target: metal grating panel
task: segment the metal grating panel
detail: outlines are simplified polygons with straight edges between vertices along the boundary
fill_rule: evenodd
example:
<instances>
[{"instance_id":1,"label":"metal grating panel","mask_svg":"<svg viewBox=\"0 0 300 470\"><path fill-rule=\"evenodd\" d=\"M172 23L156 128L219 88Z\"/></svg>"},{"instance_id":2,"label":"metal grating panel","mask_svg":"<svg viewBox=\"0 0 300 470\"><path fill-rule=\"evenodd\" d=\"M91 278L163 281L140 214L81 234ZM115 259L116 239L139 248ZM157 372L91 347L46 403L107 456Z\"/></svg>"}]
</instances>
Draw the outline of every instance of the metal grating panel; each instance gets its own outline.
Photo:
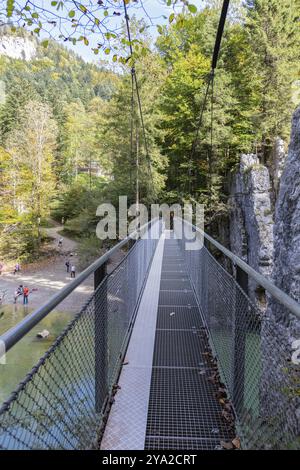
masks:
<instances>
[{"instance_id":1,"label":"metal grating panel","mask_svg":"<svg viewBox=\"0 0 300 470\"><path fill-rule=\"evenodd\" d=\"M160 286L162 291L163 290L175 291L180 290L189 290L191 287L190 283L188 279L182 279L182 278L177 280L175 279L172 280L168 279L163 279Z\"/></svg>"},{"instance_id":2,"label":"metal grating panel","mask_svg":"<svg viewBox=\"0 0 300 470\"><path fill-rule=\"evenodd\" d=\"M162 437L147 437L145 444L145 449L158 450L164 449L173 450L190 450L188 451L197 450L222 450L219 439L211 439L207 438L199 439L182 439L178 438L174 439Z\"/></svg>"},{"instance_id":3,"label":"metal grating panel","mask_svg":"<svg viewBox=\"0 0 300 470\"><path fill-rule=\"evenodd\" d=\"M197 304L195 296L193 292L191 291L162 291L161 289L159 297L159 305L168 305L181 306L179 305L186 306L197 306Z\"/></svg>"},{"instance_id":4,"label":"metal grating panel","mask_svg":"<svg viewBox=\"0 0 300 470\"><path fill-rule=\"evenodd\" d=\"M179 246L177 240L166 240L163 259L154 351L146 436L145 449L198 450L209 450L220 449L221 440L231 440L234 436L234 432L227 427L222 416L222 408L216 396L217 390L217 385L208 380L213 371L206 358L209 346L206 332Z\"/></svg>"},{"instance_id":5,"label":"metal grating panel","mask_svg":"<svg viewBox=\"0 0 300 470\"><path fill-rule=\"evenodd\" d=\"M204 332L196 329L194 331L188 330L189 331L167 330L157 330L156 335L154 353L153 365L160 367L162 366L181 367L193 367L197 368L203 362L203 358L202 354L207 350L207 341Z\"/></svg>"},{"instance_id":6,"label":"metal grating panel","mask_svg":"<svg viewBox=\"0 0 300 470\"><path fill-rule=\"evenodd\" d=\"M178 272L178 271L171 271L165 272L167 271L162 271L161 278L161 280L177 280L175 279L182 280L189 280L188 275L185 271Z\"/></svg>"},{"instance_id":7,"label":"metal grating panel","mask_svg":"<svg viewBox=\"0 0 300 470\"><path fill-rule=\"evenodd\" d=\"M214 441L227 440L230 436L221 415L222 409L215 397L216 387L209 383L205 377L199 374L199 371L195 369L154 369L152 376L150 401L148 413L147 436L159 436L178 440L186 439L187 446L192 439L198 439L200 447L202 439ZM155 394L156 400L151 399Z\"/></svg>"},{"instance_id":8,"label":"metal grating panel","mask_svg":"<svg viewBox=\"0 0 300 470\"><path fill-rule=\"evenodd\" d=\"M168 307L162 307L160 306L158 310L157 329L164 329L168 330L173 329L191 329L194 327L198 328L202 328L201 317L200 319L198 307L176 307L172 306Z\"/></svg>"}]
</instances>

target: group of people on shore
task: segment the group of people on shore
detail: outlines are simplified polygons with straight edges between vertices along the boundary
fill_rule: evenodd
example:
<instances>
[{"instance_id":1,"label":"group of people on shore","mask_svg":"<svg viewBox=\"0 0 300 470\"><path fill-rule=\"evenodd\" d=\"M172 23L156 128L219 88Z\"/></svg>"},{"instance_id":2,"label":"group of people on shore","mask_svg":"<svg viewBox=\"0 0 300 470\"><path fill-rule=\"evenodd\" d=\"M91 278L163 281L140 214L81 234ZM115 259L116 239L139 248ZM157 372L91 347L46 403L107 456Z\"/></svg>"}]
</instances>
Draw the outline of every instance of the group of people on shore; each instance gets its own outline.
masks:
<instances>
[{"instance_id":1,"label":"group of people on shore","mask_svg":"<svg viewBox=\"0 0 300 470\"><path fill-rule=\"evenodd\" d=\"M23 296L23 303L24 305L28 305L28 299L30 292L28 287L27 286L19 285L19 287L15 290L14 297L14 304L16 304L19 297Z\"/></svg>"},{"instance_id":2,"label":"group of people on shore","mask_svg":"<svg viewBox=\"0 0 300 470\"><path fill-rule=\"evenodd\" d=\"M23 305L28 305L28 301L29 295L32 292L38 289L34 289L30 290L27 286L23 286L23 284L20 284L16 289L14 293L14 304L16 304L19 297L23 297ZM75 278L76 276L76 269L75 265L71 263L70 259L66 259L65 264L66 269L67 273L69 273L71 278ZM19 273L20 273L21 269L20 263L18 261L14 266L13 274L15 275ZM4 265L1 261L0 263L0 275L1 275L3 271ZM58 243L59 248L62 248L63 240L63 238L61 238Z\"/></svg>"},{"instance_id":3,"label":"group of people on shore","mask_svg":"<svg viewBox=\"0 0 300 470\"><path fill-rule=\"evenodd\" d=\"M76 269L75 265L71 264L70 260L68 259L66 259L65 264L67 272L68 273L70 273L71 277L71 278L75 278L76 274ZM58 248L61 249L63 245L63 238L61 237L58 242ZM62 221L62 224L64 224L64 218Z\"/></svg>"},{"instance_id":4,"label":"group of people on shore","mask_svg":"<svg viewBox=\"0 0 300 470\"><path fill-rule=\"evenodd\" d=\"M66 269L68 274L69 272L71 276L71 278L75 278L76 274L76 269L75 265L71 264L70 260L68 258L65 263Z\"/></svg>"}]
</instances>

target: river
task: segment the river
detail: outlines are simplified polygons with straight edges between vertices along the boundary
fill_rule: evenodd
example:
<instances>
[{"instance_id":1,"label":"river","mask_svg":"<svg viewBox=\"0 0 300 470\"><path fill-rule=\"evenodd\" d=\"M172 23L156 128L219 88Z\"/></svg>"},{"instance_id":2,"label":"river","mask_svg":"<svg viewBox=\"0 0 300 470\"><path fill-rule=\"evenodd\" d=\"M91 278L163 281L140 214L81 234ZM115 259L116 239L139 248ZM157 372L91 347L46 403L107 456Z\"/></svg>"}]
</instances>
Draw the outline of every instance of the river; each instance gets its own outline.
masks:
<instances>
[{"instance_id":1,"label":"river","mask_svg":"<svg viewBox=\"0 0 300 470\"><path fill-rule=\"evenodd\" d=\"M6 364L0 364L0 406L8 398L10 394L49 348L57 336L62 332L73 316L72 313L53 311L35 327L15 346L6 354ZM31 312L30 308L17 303L17 305L8 305L0 306L0 335L21 321L27 315ZM51 332L47 339L37 339L37 333L45 329Z\"/></svg>"}]
</instances>

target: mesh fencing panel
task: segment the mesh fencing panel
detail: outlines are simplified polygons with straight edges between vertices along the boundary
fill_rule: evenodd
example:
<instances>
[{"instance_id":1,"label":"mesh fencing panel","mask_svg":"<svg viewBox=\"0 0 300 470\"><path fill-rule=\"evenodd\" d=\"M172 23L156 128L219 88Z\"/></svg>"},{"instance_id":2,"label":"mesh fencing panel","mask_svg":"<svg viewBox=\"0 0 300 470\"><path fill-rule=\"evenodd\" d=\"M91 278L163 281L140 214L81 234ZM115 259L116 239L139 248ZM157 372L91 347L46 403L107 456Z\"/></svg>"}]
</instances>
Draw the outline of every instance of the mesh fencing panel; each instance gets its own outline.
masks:
<instances>
[{"instance_id":1,"label":"mesh fencing panel","mask_svg":"<svg viewBox=\"0 0 300 470\"><path fill-rule=\"evenodd\" d=\"M186 251L188 238L183 231L181 243L185 259L209 334L211 345L217 359L221 376L229 393L236 414L236 427L244 449L300 449L300 368L291 361L292 352L288 340L282 341L283 336L288 330L275 320L272 309L275 301L269 298L267 309L263 314L254 305L232 276L216 260L204 245L199 251Z\"/></svg>"},{"instance_id":2,"label":"mesh fencing panel","mask_svg":"<svg viewBox=\"0 0 300 470\"><path fill-rule=\"evenodd\" d=\"M116 382L126 348L137 305L158 240L162 224L157 222L153 227L154 235L150 238L145 237L137 241L114 271L106 277L84 307L74 318L62 334L0 409L0 449L89 449L97 446L98 432L102 422L104 405Z\"/></svg>"}]
</instances>

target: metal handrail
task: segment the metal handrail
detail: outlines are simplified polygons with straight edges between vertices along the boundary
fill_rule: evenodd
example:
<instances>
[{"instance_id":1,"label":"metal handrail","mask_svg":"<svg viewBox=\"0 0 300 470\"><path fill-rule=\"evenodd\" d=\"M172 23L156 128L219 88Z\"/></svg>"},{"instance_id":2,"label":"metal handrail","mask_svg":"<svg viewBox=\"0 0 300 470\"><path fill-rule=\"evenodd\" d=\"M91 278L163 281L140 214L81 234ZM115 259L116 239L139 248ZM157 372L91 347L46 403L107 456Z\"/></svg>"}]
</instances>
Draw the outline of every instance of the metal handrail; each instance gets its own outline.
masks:
<instances>
[{"instance_id":1,"label":"metal handrail","mask_svg":"<svg viewBox=\"0 0 300 470\"><path fill-rule=\"evenodd\" d=\"M236 265L238 266L261 286L273 296L277 300L284 306L288 309L300 320L300 304L279 288L272 282L262 275L256 271L240 258L211 237L203 231L194 225L185 220L184 219L184 223L189 225L202 236L221 252L228 258Z\"/></svg>"},{"instance_id":2,"label":"metal handrail","mask_svg":"<svg viewBox=\"0 0 300 470\"><path fill-rule=\"evenodd\" d=\"M57 293L52 296L50 300L30 314L26 316L23 320L0 336L1 355L9 350L31 330L35 326L44 318L59 304L92 274L94 273L106 263L116 251L120 249L130 241L134 239L138 236L145 230L153 224L157 219L154 219L149 222L138 229L122 240L104 254L81 273L71 282Z\"/></svg>"},{"instance_id":3,"label":"metal handrail","mask_svg":"<svg viewBox=\"0 0 300 470\"><path fill-rule=\"evenodd\" d=\"M117 244L82 272L69 284L63 288L56 294L52 296L48 302L23 319L23 320L0 336L0 345L3 345L6 352L10 349L72 292L93 273L109 260L113 254L137 236L139 232L150 226L155 221L152 220L139 229L128 236ZM269 280L252 268L240 258L203 231L187 221L183 222L188 224L234 263L238 266L276 299L300 320L300 304L295 300L285 293Z\"/></svg>"}]
</instances>

